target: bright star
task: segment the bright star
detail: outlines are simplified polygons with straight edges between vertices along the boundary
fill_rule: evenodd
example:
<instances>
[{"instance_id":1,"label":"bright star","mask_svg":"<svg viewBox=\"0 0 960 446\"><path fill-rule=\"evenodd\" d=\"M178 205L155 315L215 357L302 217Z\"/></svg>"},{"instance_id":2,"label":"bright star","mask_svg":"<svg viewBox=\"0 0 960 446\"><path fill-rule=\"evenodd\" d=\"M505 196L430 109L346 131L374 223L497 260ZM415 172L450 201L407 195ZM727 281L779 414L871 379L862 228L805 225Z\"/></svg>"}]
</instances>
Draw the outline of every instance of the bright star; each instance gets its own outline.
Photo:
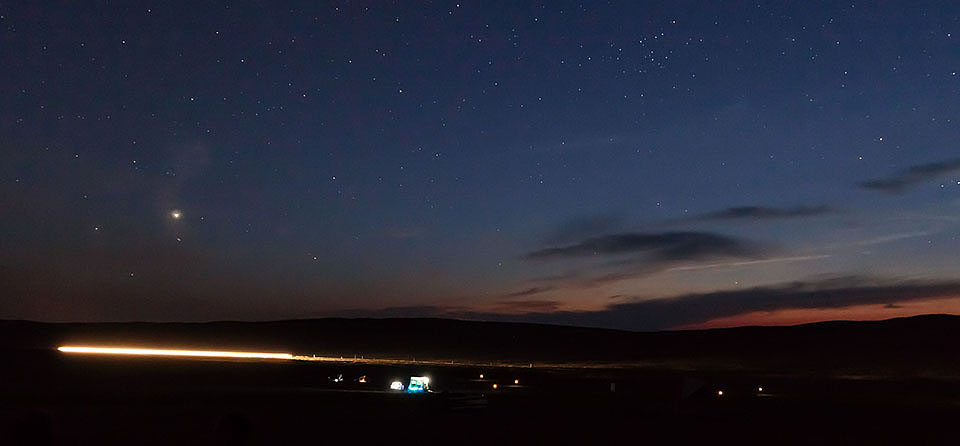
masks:
<instances>
[{"instance_id":1,"label":"bright star","mask_svg":"<svg viewBox=\"0 0 960 446\"><path fill-rule=\"evenodd\" d=\"M173 219L180 219L182 216L182 214L180 210L172 210L170 214Z\"/></svg>"}]
</instances>

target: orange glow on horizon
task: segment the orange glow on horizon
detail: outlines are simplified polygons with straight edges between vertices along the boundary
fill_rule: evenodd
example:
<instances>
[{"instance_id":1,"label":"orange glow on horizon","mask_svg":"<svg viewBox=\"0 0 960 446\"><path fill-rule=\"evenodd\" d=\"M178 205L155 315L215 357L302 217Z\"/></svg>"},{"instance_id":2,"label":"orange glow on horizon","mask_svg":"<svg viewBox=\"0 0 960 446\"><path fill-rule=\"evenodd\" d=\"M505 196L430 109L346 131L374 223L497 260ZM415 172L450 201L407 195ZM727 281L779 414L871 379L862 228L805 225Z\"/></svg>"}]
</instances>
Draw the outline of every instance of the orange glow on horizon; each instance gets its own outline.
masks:
<instances>
[{"instance_id":1,"label":"orange glow on horizon","mask_svg":"<svg viewBox=\"0 0 960 446\"><path fill-rule=\"evenodd\" d=\"M892 305L879 304L819 309L791 309L751 312L728 317L719 318L699 323L676 327L678 329L701 329L722 328L757 325L762 326L785 326L835 320L862 321L880 320L929 314L951 314L960 315L960 297L947 297L905 302Z\"/></svg>"},{"instance_id":2,"label":"orange glow on horizon","mask_svg":"<svg viewBox=\"0 0 960 446\"><path fill-rule=\"evenodd\" d=\"M178 349L152 349L132 347L105 347L83 346L60 346L57 350L68 353L122 355L159 356L194 357L233 358L287 359L293 359L293 355L286 353L247 352L227 351L188 350Z\"/></svg>"}]
</instances>

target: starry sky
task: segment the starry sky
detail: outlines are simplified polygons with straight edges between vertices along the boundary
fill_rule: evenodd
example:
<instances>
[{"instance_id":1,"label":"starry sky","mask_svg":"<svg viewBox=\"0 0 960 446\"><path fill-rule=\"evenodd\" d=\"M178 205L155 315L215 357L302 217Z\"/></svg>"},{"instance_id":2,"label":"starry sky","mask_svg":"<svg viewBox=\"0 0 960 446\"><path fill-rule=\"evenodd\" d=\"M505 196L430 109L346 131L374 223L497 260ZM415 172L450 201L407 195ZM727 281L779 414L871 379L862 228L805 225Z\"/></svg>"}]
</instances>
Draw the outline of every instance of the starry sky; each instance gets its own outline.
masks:
<instances>
[{"instance_id":1,"label":"starry sky","mask_svg":"<svg viewBox=\"0 0 960 446\"><path fill-rule=\"evenodd\" d=\"M645 330L796 323L834 319L878 319L924 313L960 313L960 47L960 5L943 2L470 2L101 2L0 2L0 318L71 321L270 319L336 316L420 316L539 322Z\"/></svg>"}]
</instances>

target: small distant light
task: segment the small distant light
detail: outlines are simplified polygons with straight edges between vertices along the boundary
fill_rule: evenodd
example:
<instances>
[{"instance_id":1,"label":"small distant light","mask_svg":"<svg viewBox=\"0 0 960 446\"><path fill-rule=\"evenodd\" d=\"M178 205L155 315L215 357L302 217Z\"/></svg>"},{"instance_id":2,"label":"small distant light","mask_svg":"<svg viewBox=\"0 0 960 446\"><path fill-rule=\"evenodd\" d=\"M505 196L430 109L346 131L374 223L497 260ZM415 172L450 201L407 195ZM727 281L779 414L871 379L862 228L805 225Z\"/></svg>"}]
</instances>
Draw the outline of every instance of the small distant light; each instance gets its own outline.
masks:
<instances>
[{"instance_id":1,"label":"small distant light","mask_svg":"<svg viewBox=\"0 0 960 446\"><path fill-rule=\"evenodd\" d=\"M497 384L493 384L492 387L492 389L496 390L498 387L498 385Z\"/></svg>"},{"instance_id":2,"label":"small distant light","mask_svg":"<svg viewBox=\"0 0 960 446\"><path fill-rule=\"evenodd\" d=\"M517 379L515 379L514 382L515 385L518 385L519 384L519 380Z\"/></svg>"},{"instance_id":3,"label":"small distant light","mask_svg":"<svg viewBox=\"0 0 960 446\"><path fill-rule=\"evenodd\" d=\"M763 392L763 387L758 387L758 392Z\"/></svg>"},{"instance_id":4,"label":"small distant light","mask_svg":"<svg viewBox=\"0 0 960 446\"><path fill-rule=\"evenodd\" d=\"M480 379L484 379L484 374L480 373L482 374L479 375Z\"/></svg>"},{"instance_id":5,"label":"small distant light","mask_svg":"<svg viewBox=\"0 0 960 446\"><path fill-rule=\"evenodd\" d=\"M170 216L174 219L179 219L183 216L182 215L181 211L177 210L173 210L172 212L171 210Z\"/></svg>"},{"instance_id":6,"label":"small distant light","mask_svg":"<svg viewBox=\"0 0 960 446\"><path fill-rule=\"evenodd\" d=\"M390 390L402 391L404 387L402 382L400 381L393 381L390 386Z\"/></svg>"},{"instance_id":7,"label":"small distant light","mask_svg":"<svg viewBox=\"0 0 960 446\"><path fill-rule=\"evenodd\" d=\"M719 396L723 396L724 393L723 390L718 390L717 395Z\"/></svg>"}]
</instances>

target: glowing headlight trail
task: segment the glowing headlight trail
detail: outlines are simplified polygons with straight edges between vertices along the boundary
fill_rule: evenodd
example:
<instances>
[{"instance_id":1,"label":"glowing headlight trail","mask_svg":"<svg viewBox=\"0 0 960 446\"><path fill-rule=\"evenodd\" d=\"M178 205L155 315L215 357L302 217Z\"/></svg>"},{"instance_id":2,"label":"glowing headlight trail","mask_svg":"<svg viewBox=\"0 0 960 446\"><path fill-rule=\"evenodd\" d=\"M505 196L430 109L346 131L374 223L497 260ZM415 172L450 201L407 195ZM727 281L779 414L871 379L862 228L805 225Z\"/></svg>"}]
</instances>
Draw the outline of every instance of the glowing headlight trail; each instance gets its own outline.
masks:
<instances>
[{"instance_id":1,"label":"glowing headlight trail","mask_svg":"<svg viewBox=\"0 0 960 446\"><path fill-rule=\"evenodd\" d=\"M290 359L294 359L292 355L288 353L239 352L231 351L214 351L192 350L164 349L153 349L122 347L103 347L81 346L62 346L57 349L62 352L69 353L103 354L114 355L135 355L158 356L199 357L238 358Z\"/></svg>"}]
</instances>

